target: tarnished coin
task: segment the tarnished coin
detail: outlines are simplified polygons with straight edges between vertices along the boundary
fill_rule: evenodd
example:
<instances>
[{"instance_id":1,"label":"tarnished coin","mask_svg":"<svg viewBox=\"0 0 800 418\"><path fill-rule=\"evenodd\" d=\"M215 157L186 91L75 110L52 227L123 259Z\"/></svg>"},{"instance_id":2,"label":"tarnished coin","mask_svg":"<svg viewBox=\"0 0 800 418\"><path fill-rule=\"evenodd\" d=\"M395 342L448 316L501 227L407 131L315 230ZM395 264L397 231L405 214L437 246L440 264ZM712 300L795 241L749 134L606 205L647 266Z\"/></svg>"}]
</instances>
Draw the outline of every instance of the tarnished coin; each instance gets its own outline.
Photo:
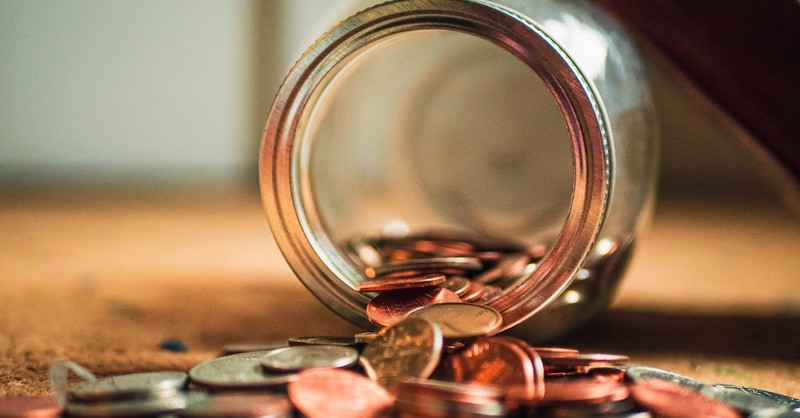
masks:
<instances>
[{"instance_id":1,"label":"tarnished coin","mask_svg":"<svg viewBox=\"0 0 800 418\"><path fill-rule=\"evenodd\" d=\"M476 384L496 387L503 390L511 405L517 405L521 402L530 403L542 397L544 389L542 375L537 376L537 371L528 352L510 339L498 338L485 338L476 341L456 353L444 356L435 372L434 377L439 380Z\"/></svg>"},{"instance_id":2,"label":"tarnished coin","mask_svg":"<svg viewBox=\"0 0 800 418\"><path fill-rule=\"evenodd\" d=\"M454 293L446 289L438 287L425 287L382 292L370 301L366 308L366 314L370 322L383 327L392 325L404 319L408 313L417 309L434 304L452 302L459 302L462 300Z\"/></svg>"},{"instance_id":3,"label":"tarnished coin","mask_svg":"<svg viewBox=\"0 0 800 418\"><path fill-rule=\"evenodd\" d=\"M294 405L305 417L312 418L347 417L376 417L380 412L391 408L394 401L393 396L377 383L356 373L339 369L312 369L301 372L297 379L288 385L288 395Z\"/></svg>"},{"instance_id":4,"label":"tarnished coin","mask_svg":"<svg viewBox=\"0 0 800 418\"><path fill-rule=\"evenodd\" d=\"M260 361L262 357L272 351L242 353L218 358L200 364L192 368L189 372L189 377L194 384L201 386L222 390L269 388L284 385L296 378L297 373L269 373L264 371Z\"/></svg>"},{"instance_id":5,"label":"tarnished coin","mask_svg":"<svg viewBox=\"0 0 800 418\"><path fill-rule=\"evenodd\" d=\"M6 397L0 397L0 418L57 418L63 410L63 407L57 402L55 398L48 396L8 396Z\"/></svg>"},{"instance_id":6,"label":"tarnished coin","mask_svg":"<svg viewBox=\"0 0 800 418\"><path fill-rule=\"evenodd\" d=\"M146 398L153 398L173 395L187 385L187 374L183 372L149 372L120 375L82 382L73 386L69 393L70 398L82 401L101 401L119 399Z\"/></svg>"},{"instance_id":7,"label":"tarnished coin","mask_svg":"<svg viewBox=\"0 0 800 418\"><path fill-rule=\"evenodd\" d=\"M180 394L171 397L151 399L141 399L119 400L87 403L75 402L68 403L67 408L68 417L91 418L133 418L157 416L186 409L187 402L187 398Z\"/></svg>"},{"instance_id":8,"label":"tarnished coin","mask_svg":"<svg viewBox=\"0 0 800 418\"><path fill-rule=\"evenodd\" d=\"M674 418L714 417L719 418L737 418L742 416L736 410L721 402L704 396L689 388L665 380L651 379L634 382L630 387L631 394L635 401L659 417Z\"/></svg>"},{"instance_id":9,"label":"tarnished coin","mask_svg":"<svg viewBox=\"0 0 800 418\"><path fill-rule=\"evenodd\" d=\"M668 381L698 392L708 385L688 377L664 370L652 367L635 365L626 368L626 377L635 382L655 379L658 380Z\"/></svg>"},{"instance_id":10,"label":"tarnished coin","mask_svg":"<svg viewBox=\"0 0 800 418\"><path fill-rule=\"evenodd\" d=\"M342 346L357 347L362 344L358 342L352 337L342 336L304 336L302 337L295 337L289 338L288 342L289 346L314 345L329 345Z\"/></svg>"},{"instance_id":11,"label":"tarnished coin","mask_svg":"<svg viewBox=\"0 0 800 418\"><path fill-rule=\"evenodd\" d=\"M365 269L365 274L370 278L374 278L390 274L400 275L415 275L421 272L444 272L457 271L478 270L482 269L483 265L480 259L472 257L431 257L433 258L415 259L402 261L388 262L375 267L369 267Z\"/></svg>"},{"instance_id":12,"label":"tarnished coin","mask_svg":"<svg viewBox=\"0 0 800 418\"><path fill-rule=\"evenodd\" d=\"M357 350L353 348L344 346L322 345L307 345L305 346L294 346L270 351L261 358L261 364L265 369L269 371L282 373L313 368L345 368L353 366L358 360L359 354Z\"/></svg>"},{"instance_id":13,"label":"tarnished coin","mask_svg":"<svg viewBox=\"0 0 800 418\"><path fill-rule=\"evenodd\" d=\"M362 344L366 344L376 339L378 335L376 332L364 332L357 334L354 336L354 340L358 343Z\"/></svg>"},{"instance_id":14,"label":"tarnished coin","mask_svg":"<svg viewBox=\"0 0 800 418\"><path fill-rule=\"evenodd\" d=\"M462 276L452 276L438 286L449 290L453 292L460 297L469 289L470 285L470 280Z\"/></svg>"},{"instance_id":15,"label":"tarnished coin","mask_svg":"<svg viewBox=\"0 0 800 418\"><path fill-rule=\"evenodd\" d=\"M426 287L439 285L447 280L446 276L437 274L425 274L427 275L404 277L395 277L379 278L359 283L355 289L360 292L379 292L402 289Z\"/></svg>"},{"instance_id":16,"label":"tarnished coin","mask_svg":"<svg viewBox=\"0 0 800 418\"><path fill-rule=\"evenodd\" d=\"M378 334L377 338L366 346L361 354L360 361L369 377L375 380L382 386L390 390L394 388L399 381L409 378L428 378L438 363L441 356L443 343L442 335L438 326L424 319L412 318L383 329Z\"/></svg>"},{"instance_id":17,"label":"tarnished coin","mask_svg":"<svg viewBox=\"0 0 800 418\"><path fill-rule=\"evenodd\" d=\"M205 395L189 402L186 408L175 415L180 418L292 418L292 406L287 397L282 395L263 393L231 393L229 394L215 394Z\"/></svg>"},{"instance_id":18,"label":"tarnished coin","mask_svg":"<svg viewBox=\"0 0 800 418\"><path fill-rule=\"evenodd\" d=\"M407 318L422 318L430 321L438 325L445 339L466 339L492 335L498 331L502 324L502 315L494 309L483 305L468 303L442 303L432 305L410 312Z\"/></svg>"},{"instance_id":19,"label":"tarnished coin","mask_svg":"<svg viewBox=\"0 0 800 418\"><path fill-rule=\"evenodd\" d=\"M258 351L267 351L280 348L284 348L288 346L287 341L264 341L262 342L245 342L228 344L224 346L222 351L223 355L228 355Z\"/></svg>"}]
</instances>

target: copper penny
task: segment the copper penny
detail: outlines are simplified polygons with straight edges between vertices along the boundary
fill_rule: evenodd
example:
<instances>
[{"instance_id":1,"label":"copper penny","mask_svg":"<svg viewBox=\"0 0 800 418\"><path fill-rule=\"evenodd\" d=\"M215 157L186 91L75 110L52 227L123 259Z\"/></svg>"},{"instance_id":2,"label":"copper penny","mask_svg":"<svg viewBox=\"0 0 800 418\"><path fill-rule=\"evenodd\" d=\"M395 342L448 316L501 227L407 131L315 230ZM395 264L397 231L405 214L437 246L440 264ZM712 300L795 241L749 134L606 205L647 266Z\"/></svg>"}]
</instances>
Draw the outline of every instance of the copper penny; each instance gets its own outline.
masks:
<instances>
[{"instance_id":1,"label":"copper penny","mask_svg":"<svg viewBox=\"0 0 800 418\"><path fill-rule=\"evenodd\" d=\"M499 387L504 390L510 403L515 404L534 401L541 396L541 387L537 387L537 373L529 355L523 348L511 341L501 338L485 338L476 341L461 351L443 358L434 376L438 379L463 383L469 383Z\"/></svg>"},{"instance_id":2,"label":"copper penny","mask_svg":"<svg viewBox=\"0 0 800 418\"><path fill-rule=\"evenodd\" d=\"M492 335L499 331L502 325L502 315L492 307L470 303L441 303L430 305L416 310L409 313L407 318L422 318L430 321L438 325L444 338L450 340L460 340Z\"/></svg>"},{"instance_id":3,"label":"copper penny","mask_svg":"<svg viewBox=\"0 0 800 418\"><path fill-rule=\"evenodd\" d=\"M541 401L542 404L565 403L593 403L614 402L623 400L629 397L630 393L627 386L618 381L590 378L575 378L551 380L546 381L544 396Z\"/></svg>"},{"instance_id":4,"label":"copper penny","mask_svg":"<svg viewBox=\"0 0 800 418\"><path fill-rule=\"evenodd\" d=\"M373 417L392 406L394 401L393 396L377 383L356 373L345 370L335 369L313 369L301 372L296 380L290 383L288 387L288 395L295 407L306 417L310 418L349 417Z\"/></svg>"},{"instance_id":5,"label":"copper penny","mask_svg":"<svg viewBox=\"0 0 800 418\"><path fill-rule=\"evenodd\" d=\"M396 389L397 397L395 409L401 417L492 417L507 416L507 410L504 405L505 398L504 391L499 388L480 385L430 380L415 379L400 382Z\"/></svg>"},{"instance_id":6,"label":"copper penny","mask_svg":"<svg viewBox=\"0 0 800 418\"><path fill-rule=\"evenodd\" d=\"M0 418L57 418L64 408L57 402L55 398L48 396L7 396L5 397L0 397Z\"/></svg>"},{"instance_id":7,"label":"copper penny","mask_svg":"<svg viewBox=\"0 0 800 418\"><path fill-rule=\"evenodd\" d=\"M503 277L515 276L520 274L530 262L530 257L524 253L512 253L499 260L495 266L474 278L474 280L484 284L491 283Z\"/></svg>"},{"instance_id":8,"label":"copper penny","mask_svg":"<svg viewBox=\"0 0 800 418\"><path fill-rule=\"evenodd\" d=\"M533 377L532 381L533 385L533 397L526 400L528 401L537 400L543 397L545 389L545 376L543 362L541 357L538 352L525 341L521 339L509 336L503 336L501 337L494 337L496 338L505 340L517 345L527 353L533 367Z\"/></svg>"},{"instance_id":9,"label":"copper penny","mask_svg":"<svg viewBox=\"0 0 800 418\"><path fill-rule=\"evenodd\" d=\"M441 357L443 342L441 331L438 326L424 319L412 318L383 329L378 334L377 338L368 344L361 354L360 361L367 375L389 390L393 389L399 381L410 378L427 378L434 371Z\"/></svg>"},{"instance_id":10,"label":"copper penny","mask_svg":"<svg viewBox=\"0 0 800 418\"><path fill-rule=\"evenodd\" d=\"M360 292L379 292L391 290L434 286L445 282L447 279L444 275L432 274L427 275L404 277L397 277L379 278L359 283L355 289Z\"/></svg>"},{"instance_id":11,"label":"copper penny","mask_svg":"<svg viewBox=\"0 0 800 418\"><path fill-rule=\"evenodd\" d=\"M503 296L504 292L500 287L492 285L484 285L481 293L479 298L476 303L484 304L488 304L498 299Z\"/></svg>"},{"instance_id":12,"label":"copper penny","mask_svg":"<svg viewBox=\"0 0 800 418\"><path fill-rule=\"evenodd\" d=\"M366 308L366 313L370 322L383 327L393 325L404 319L408 313L420 308L435 304L450 302L460 302L461 300L456 294L449 290L439 287L426 287L424 288L414 288L382 292L370 301Z\"/></svg>"},{"instance_id":13,"label":"copper penny","mask_svg":"<svg viewBox=\"0 0 800 418\"><path fill-rule=\"evenodd\" d=\"M179 418L215 418L219 417L264 418L292 418L292 406L287 397L282 395L263 393L231 393L229 394L215 394L204 396L197 400L188 402L186 409L176 413Z\"/></svg>"},{"instance_id":14,"label":"copper penny","mask_svg":"<svg viewBox=\"0 0 800 418\"><path fill-rule=\"evenodd\" d=\"M576 356L580 354L579 350L570 348L552 347L532 347L532 349L536 351L538 355L544 359L546 358L565 357L572 357Z\"/></svg>"},{"instance_id":15,"label":"copper penny","mask_svg":"<svg viewBox=\"0 0 800 418\"><path fill-rule=\"evenodd\" d=\"M686 418L701 417L730 418L741 417L740 413L722 402L706 397L689 388L665 380L652 379L634 382L631 386L631 394L635 401L649 410L656 416L667 418Z\"/></svg>"},{"instance_id":16,"label":"copper penny","mask_svg":"<svg viewBox=\"0 0 800 418\"><path fill-rule=\"evenodd\" d=\"M553 376L579 374L596 367L607 367L624 366L628 364L629 358L623 355L607 354L577 354L579 355L567 356L545 357L542 358L546 375Z\"/></svg>"},{"instance_id":17,"label":"copper penny","mask_svg":"<svg viewBox=\"0 0 800 418\"><path fill-rule=\"evenodd\" d=\"M468 290L470 286L470 280L462 276L452 276L438 286L452 291L460 297L465 294Z\"/></svg>"},{"instance_id":18,"label":"copper penny","mask_svg":"<svg viewBox=\"0 0 800 418\"><path fill-rule=\"evenodd\" d=\"M448 273L460 271L479 270L483 268L481 261L477 258L471 257L431 257L433 258L415 259L401 261L387 262L375 267L369 267L364 271L368 278L372 278L392 274L399 276L411 272L418 275L418 272L429 272Z\"/></svg>"},{"instance_id":19,"label":"copper penny","mask_svg":"<svg viewBox=\"0 0 800 418\"><path fill-rule=\"evenodd\" d=\"M415 251L424 252L444 257L461 256L465 256L474 251L474 246L467 242L459 241L441 240L421 239L419 240L413 241L409 247Z\"/></svg>"},{"instance_id":20,"label":"copper penny","mask_svg":"<svg viewBox=\"0 0 800 418\"><path fill-rule=\"evenodd\" d=\"M475 281L470 281L469 286L462 296L461 294L460 298L465 302L474 302L480 299L482 295L484 290L484 286L480 283Z\"/></svg>"}]
</instances>

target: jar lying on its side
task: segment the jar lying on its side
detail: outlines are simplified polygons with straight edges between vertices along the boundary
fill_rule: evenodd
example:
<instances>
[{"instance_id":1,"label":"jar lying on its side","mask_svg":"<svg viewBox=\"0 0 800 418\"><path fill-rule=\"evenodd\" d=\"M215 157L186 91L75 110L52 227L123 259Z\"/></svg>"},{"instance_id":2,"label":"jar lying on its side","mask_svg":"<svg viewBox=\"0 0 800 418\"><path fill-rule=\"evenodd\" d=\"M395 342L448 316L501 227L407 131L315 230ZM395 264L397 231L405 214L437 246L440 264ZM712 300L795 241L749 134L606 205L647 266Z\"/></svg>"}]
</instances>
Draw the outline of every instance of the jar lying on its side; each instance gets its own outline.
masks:
<instances>
[{"instance_id":1,"label":"jar lying on its side","mask_svg":"<svg viewBox=\"0 0 800 418\"><path fill-rule=\"evenodd\" d=\"M280 88L269 117L261 149L260 172L262 196L273 233L287 261L306 286L336 313L362 327L371 327L364 310L371 296L354 290L383 259L354 256L354 242L367 243L378 257L386 257L386 243L412 243L424 238L467 242L475 252L494 245L510 253L526 253L529 262L501 282L496 296L481 300L502 313L504 327L533 340L551 339L577 327L608 305L631 253L640 224L647 213L654 184L654 142L642 64L626 35L607 17L587 3L540 0L469 1L457 0L400 0L369 8L340 23L315 43L295 65Z\"/></svg>"}]
</instances>

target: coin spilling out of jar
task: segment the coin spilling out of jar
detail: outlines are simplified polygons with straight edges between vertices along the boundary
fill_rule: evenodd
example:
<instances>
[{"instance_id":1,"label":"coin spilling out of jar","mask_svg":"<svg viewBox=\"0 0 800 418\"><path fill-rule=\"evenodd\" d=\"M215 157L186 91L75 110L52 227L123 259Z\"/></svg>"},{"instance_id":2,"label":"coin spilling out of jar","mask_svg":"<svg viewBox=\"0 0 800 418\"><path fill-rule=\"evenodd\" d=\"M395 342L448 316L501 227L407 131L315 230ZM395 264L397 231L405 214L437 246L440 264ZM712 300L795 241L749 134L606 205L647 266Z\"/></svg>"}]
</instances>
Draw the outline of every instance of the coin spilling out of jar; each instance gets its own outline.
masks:
<instances>
[{"instance_id":1,"label":"coin spilling out of jar","mask_svg":"<svg viewBox=\"0 0 800 418\"><path fill-rule=\"evenodd\" d=\"M366 337L298 337L299 344L224 356L198 364L186 374L181 372L149 372L107 377L74 384L63 397L67 402L63 407L51 398L0 397L0 418L7 409L17 416L59 417L65 410L69 417L93 417L172 416L185 418L332 417L522 417L687 417L800 417L800 400L759 389L725 385L712 385L652 367L631 365L625 355L587 353L571 348L533 346L518 337L491 336L492 328L476 326L448 339L436 321L413 315ZM483 309L478 305L464 303L465 309Z\"/></svg>"}]
</instances>

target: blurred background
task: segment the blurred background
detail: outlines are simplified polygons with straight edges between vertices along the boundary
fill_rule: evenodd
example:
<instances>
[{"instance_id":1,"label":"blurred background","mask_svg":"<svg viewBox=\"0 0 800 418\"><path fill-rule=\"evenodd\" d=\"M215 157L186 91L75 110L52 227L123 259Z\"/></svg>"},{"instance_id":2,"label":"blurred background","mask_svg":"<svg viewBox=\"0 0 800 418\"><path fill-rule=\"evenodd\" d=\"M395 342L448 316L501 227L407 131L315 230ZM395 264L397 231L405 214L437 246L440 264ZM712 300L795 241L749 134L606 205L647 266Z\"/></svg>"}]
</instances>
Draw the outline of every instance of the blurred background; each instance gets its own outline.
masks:
<instances>
[{"instance_id":1,"label":"blurred background","mask_svg":"<svg viewBox=\"0 0 800 418\"><path fill-rule=\"evenodd\" d=\"M186 368L217 353L225 343L319 333L345 334L354 330L322 307L293 276L272 240L259 200L257 164L262 130L280 80L307 45L341 18L376 1L280 0L119 0L0 0L0 354L0 393L47 393L46 369L55 357L67 357L104 374L147 369ZM651 227L643 236L611 314L593 331L569 343L635 355L633 359L714 382L731 381L800 396L800 336L796 336L800 307L796 276L800 268L800 227L797 183L740 124L702 93L678 68L648 42L638 38L647 64L660 130L659 190ZM191 348L182 358L157 348L164 338L179 338Z\"/></svg>"},{"instance_id":2,"label":"blurred background","mask_svg":"<svg viewBox=\"0 0 800 418\"><path fill-rule=\"evenodd\" d=\"M5 187L25 184L136 185L193 187L202 185L255 184L258 145L268 109L282 77L306 46L343 16L377 1L362 0L334 2L317 0L153 1L93 1L3 0L0 4L0 181ZM779 200L794 188L784 172L759 151L747 133L706 99L666 60L644 44L661 126L661 189L685 192L700 189L723 195L762 195Z\"/></svg>"}]
</instances>

